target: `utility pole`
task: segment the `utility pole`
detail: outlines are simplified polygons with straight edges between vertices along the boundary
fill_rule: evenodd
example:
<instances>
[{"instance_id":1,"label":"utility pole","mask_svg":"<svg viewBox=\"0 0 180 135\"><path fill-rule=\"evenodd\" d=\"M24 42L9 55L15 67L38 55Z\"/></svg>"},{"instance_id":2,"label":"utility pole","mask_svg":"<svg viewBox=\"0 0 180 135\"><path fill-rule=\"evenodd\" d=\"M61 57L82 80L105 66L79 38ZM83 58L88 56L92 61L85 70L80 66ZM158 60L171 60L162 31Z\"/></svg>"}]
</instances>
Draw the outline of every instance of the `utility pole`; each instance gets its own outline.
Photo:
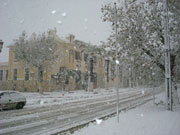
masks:
<instances>
[{"instance_id":1,"label":"utility pole","mask_svg":"<svg viewBox=\"0 0 180 135\"><path fill-rule=\"evenodd\" d=\"M118 63L119 65L118 56L117 41L117 12L116 3L114 3L115 11L115 40L116 44L115 42L116 46L116 85L117 99L117 121L119 124L119 81L118 76L119 78L118 74L119 76L118 69Z\"/></svg>"},{"instance_id":2,"label":"utility pole","mask_svg":"<svg viewBox=\"0 0 180 135\"><path fill-rule=\"evenodd\" d=\"M164 32L165 46L165 50L164 48L165 56L165 84L166 90L167 102L166 100L167 108L168 110L172 111L172 94L171 79L171 70L170 55L170 50L171 52L169 39L168 26L168 13L167 0L163 0L164 16L164 28L165 34Z\"/></svg>"}]
</instances>

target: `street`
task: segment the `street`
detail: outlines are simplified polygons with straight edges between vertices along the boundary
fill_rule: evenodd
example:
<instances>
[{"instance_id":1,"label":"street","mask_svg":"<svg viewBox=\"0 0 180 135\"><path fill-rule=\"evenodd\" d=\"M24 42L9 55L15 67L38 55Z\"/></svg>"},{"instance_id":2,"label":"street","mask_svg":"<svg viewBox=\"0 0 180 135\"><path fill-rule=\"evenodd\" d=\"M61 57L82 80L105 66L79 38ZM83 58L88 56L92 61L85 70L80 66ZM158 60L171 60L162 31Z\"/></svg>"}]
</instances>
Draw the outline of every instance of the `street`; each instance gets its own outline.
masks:
<instances>
[{"instance_id":1,"label":"street","mask_svg":"<svg viewBox=\"0 0 180 135\"><path fill-rule=\"evenodd\" d=\"M95 98L82 99L77 101L70 101L66 103L60 104L50 105L39 107L29 108L25 108L22 110L14 110L4 111L0 112L0 134L6 135L23 134L30 135L51 134L55 134L76 126L90 122L96 119L96 118L100 118L113 113L116 111L116 96L115 91L110 94L105 96L98 96ZM132 90L130 91L124 91L119 93L120 99L119 106L120 110L125 109L131 106L137 105L144 102L149 101L152 97L152 91L146 90L143 96L142 91L138 90Z\"/></svg>"}]
</instances>

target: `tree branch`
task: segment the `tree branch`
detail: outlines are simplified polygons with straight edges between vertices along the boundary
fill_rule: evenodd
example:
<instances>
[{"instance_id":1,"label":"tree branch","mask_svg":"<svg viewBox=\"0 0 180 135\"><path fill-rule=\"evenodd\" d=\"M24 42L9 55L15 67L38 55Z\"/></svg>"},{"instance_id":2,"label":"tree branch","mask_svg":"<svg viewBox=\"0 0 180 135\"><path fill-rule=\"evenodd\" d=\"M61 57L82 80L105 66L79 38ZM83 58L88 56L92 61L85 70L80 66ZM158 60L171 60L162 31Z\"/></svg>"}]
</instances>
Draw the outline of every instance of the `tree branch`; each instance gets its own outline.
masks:
<instances>
[{"instance_id":1,"label":"tree branch","mask_svg":"<svg viewBox=\"0 0 180 135\"><path fill-rule=\"evenodd\" d=\"M161 69L165 72L165 68L163 64L162 64L157 60L156 60L154 55L148 50L144 48L141 48L146 54L152 58L155 58L153 59L155 64Z\"/></svg>"}]
</instances>

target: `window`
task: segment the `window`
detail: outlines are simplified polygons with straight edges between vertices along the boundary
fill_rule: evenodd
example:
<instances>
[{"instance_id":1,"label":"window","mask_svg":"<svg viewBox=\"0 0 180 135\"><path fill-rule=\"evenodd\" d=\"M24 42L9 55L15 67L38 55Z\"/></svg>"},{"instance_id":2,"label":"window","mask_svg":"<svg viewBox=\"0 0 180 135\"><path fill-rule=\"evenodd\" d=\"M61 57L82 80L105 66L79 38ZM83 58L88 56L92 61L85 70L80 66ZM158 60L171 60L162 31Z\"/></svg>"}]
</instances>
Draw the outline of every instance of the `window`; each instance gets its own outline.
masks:
<instances>
[{"instance_id":1,"label":"window","mask_svg":"<svg viewBox=\"0 0 180 135\"><path fill-rule=\"evenodd\" d=\"M17 62L17 55L14 54L14 62Z\"/></svg>"},{"instance_id":2,"label":"window","mask_svg":"<svg viewBox=\"0 0 180 135\"><path fill-rule=\"evenodd\" d=\"M72 61L74 64L74 51L72 50L70 50L70 54L72 57Z\"/></svg>"},{"instance_id":3,"label":"window","mask_svg":"<svg viewBox=\"0 0 180 135\"><path fill-rule=\"evenodd\" d=\"M97 73L95 73L97 72L93 73L93 82L96 83L97 83Z\"/></svg>"},{"instance_id":4,"label":"window","mask_svg":"<svg viewBox=\"0 0 180 135\"><path fill-rule=\"evenodd\" d=\"M29 80L29 69L27 67L25 70L25 80Z\"/></svg>"},{"instance_id":5,"label":"window","mask_svg":"<svg viewBox=\"0 0 180 135\"><path fill-rule=\"evenodd\" d=\"M3 96L1 98L2 100L6 100L10 98L10 96L9 92L3 92L3 94L2 92L0 96Z\"/></svg>"},{"instance_id":6,"label":"window","mask_svg":"<svg viewBox=\"0 0 180 135\"><path fill-rule=\"evenodd\" d=\"M6 70L6 80L8 80L8 70Z\"/></svg>"},{"instance_id":7,"label":"window","mask_svg":"<svg viewBox=\"0 0 180 135\"><path fill-rule=\"evenodd\" d=\"M103 66L103 61L101 57L99 60L99 66Z\"/></svg>"},{"instance_id":8,"label":"window","mask_svg":"<svg viewBox=\"0 0 180 135\"><path fill-rule=\"evenodd\" d=\"M0 70L0 80L3 80L3 70Z\"/></svg>"},{"instance_id":9,"label":"window","mask_svg":"<svg viewBox=\"0 0 180 135\"><path fill-rule=\"evenodd\" d=\"M93 73L93 69L94 67L93 62L93 58L90 58L90 71L91 81L92 83Z\"/></svg>"},{"instance_id":10,"label":"window","mask_svg":"<svg viewBox=\"0 0 180 135\"><path fill-rule=\"evenodd\" d=\"M85 72L84 75L84 80L87 84L88 82L88 72Z\"/></svg>"},{"instance_id":11,"label":"window","mask_svg":"<svg viewBox=\"0 0 180 135\"><path fill-rule=\"evenodd\" d=\"M76 76L75 79L76 83L80 83L81 81L81 71L80 70L76 70L78 71L74 71L76 72Z\"/></svg>"},{"instance_id":12,"label":"window","mask_svg":"<svg viewBox=\"0 0 180 135\"><path fill-rule=\"evenodd\" d=\"M85 53L84 56L84 61L87 62L88 60L88 54Z\"/></svg>"},{"instance_id":13,"label":"window","mask_svg":"<svg viewBox=\"0 0 180 135\"><path fill-rule=\"evenodd\" d=\"M13 76L13 80L17 80L17 69L14 69L14 70L13 74L14 72Z\"/></svg>"},{"instance_id":14,"label":"window","mask_svg":"<svg viewBox=\"0 0 180 135\"><path fill-rule=\"evenodd\" d=\"M38 69L38 80L42 81L43 79L43 72L45 71Z\"/></svg>"},{"instance_id":15,"label":"window","mask_svg":"<svg viewBox=\"0 0 180 135\"><path fill-rule=\"evenodd\" d=\"M93 56L93 61L95 65L97 60L96 57L96 56Z\"/></svg>"},{"instance_id":16,"label":"window","mask_svg":"<svg viewBox=\"0 0 180 135\"><path fill-rule=\"evenodd\" d=\"M81 52L75 51L75 59L77 60L81 60L80 53Z\"/></svg>"},{"instance_id":17,"label":"window","mask_svg":"<svg viewBox=\"0 0 180 135\"><path fill-rule=\"evenodd\" d=\"M11 92L8 94L12 97L20 98L19 97L21 96L17 93L15 92Z\"/></svg>"},{"instance_id":18,"label":"window","mask_svg":"<svg viewBox=\"0 0 180 135\"><path fill-rule=\"evenodd\" d=\"M69 63L73 62L74 64L74 51L73 50L69 50Z\"/></svg>"},{"instance_id":19,"label":"window","mask_svg":"<svg viewBox=\"0 0 180 135\"><path fill-rule=\"evenodd\" d=\"M115 64L113 63L111 63L111 79L114 80L115 76ZM120 70L119 69L119 71L120 71Z\"/></svg>"}]
</instances>

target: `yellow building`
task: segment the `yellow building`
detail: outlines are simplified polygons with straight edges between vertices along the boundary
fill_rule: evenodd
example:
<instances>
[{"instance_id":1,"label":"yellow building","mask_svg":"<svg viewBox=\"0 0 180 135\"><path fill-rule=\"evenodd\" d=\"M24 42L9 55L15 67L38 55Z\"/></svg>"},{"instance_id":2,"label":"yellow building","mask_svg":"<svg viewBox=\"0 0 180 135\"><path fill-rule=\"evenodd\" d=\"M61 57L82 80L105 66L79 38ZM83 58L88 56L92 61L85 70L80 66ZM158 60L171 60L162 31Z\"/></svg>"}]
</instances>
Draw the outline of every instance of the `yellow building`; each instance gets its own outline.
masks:
<instances>
[{"instance_id":1,"label":"yellow building","mask_svg":"<svg viewBox=\"0 0 180 135\"><path fill-rule=\"evenodd\" d=\"M70 90L83 89L88 80L87 79L87 75L89 70L88 59L90 55L93 59L93 80L91 80L92 86L94 88L99 88L97 87L104 88L105 86L105 68L104 70L105 61L103 57L98 55L95 53L89 53L89 48L87 43L77 40L75 40L75 36L71 35L70 34L66 41L61 39L56 35L56 31L54 31L54 38L58 46L56 53L60 55L55 61L53 66L48 66L44 68L43 75L43 91L63 90ZM0 89L5 89L23 91L31 91L38 92L38 82L37 80L38 76L38 72L37 68L26 65L23 61L19 61L15 58L13 50L14 46L9 46L9 58L8 65L6 62L6 68L2 70L4 74L5 69L7 73L5 82L2 88L0 85ZM62 75L60 73L63 71L70 71L74 73L73 75L67 77L65 76L61 78ZM0 83L2 83L1 79Z\"/></svg>"},{"instance_id":2,"label":"yellow building","mask_svg":"<svg viewBox=\"0 0 180 135\"><path fill-rule=\"evenodd\" d=\"M0 86L1 90L5 90L6 89L8 84L7 85L8 77L8 62L2 62L4 63L0 63Z\"/></svg>"}]
</instances>

